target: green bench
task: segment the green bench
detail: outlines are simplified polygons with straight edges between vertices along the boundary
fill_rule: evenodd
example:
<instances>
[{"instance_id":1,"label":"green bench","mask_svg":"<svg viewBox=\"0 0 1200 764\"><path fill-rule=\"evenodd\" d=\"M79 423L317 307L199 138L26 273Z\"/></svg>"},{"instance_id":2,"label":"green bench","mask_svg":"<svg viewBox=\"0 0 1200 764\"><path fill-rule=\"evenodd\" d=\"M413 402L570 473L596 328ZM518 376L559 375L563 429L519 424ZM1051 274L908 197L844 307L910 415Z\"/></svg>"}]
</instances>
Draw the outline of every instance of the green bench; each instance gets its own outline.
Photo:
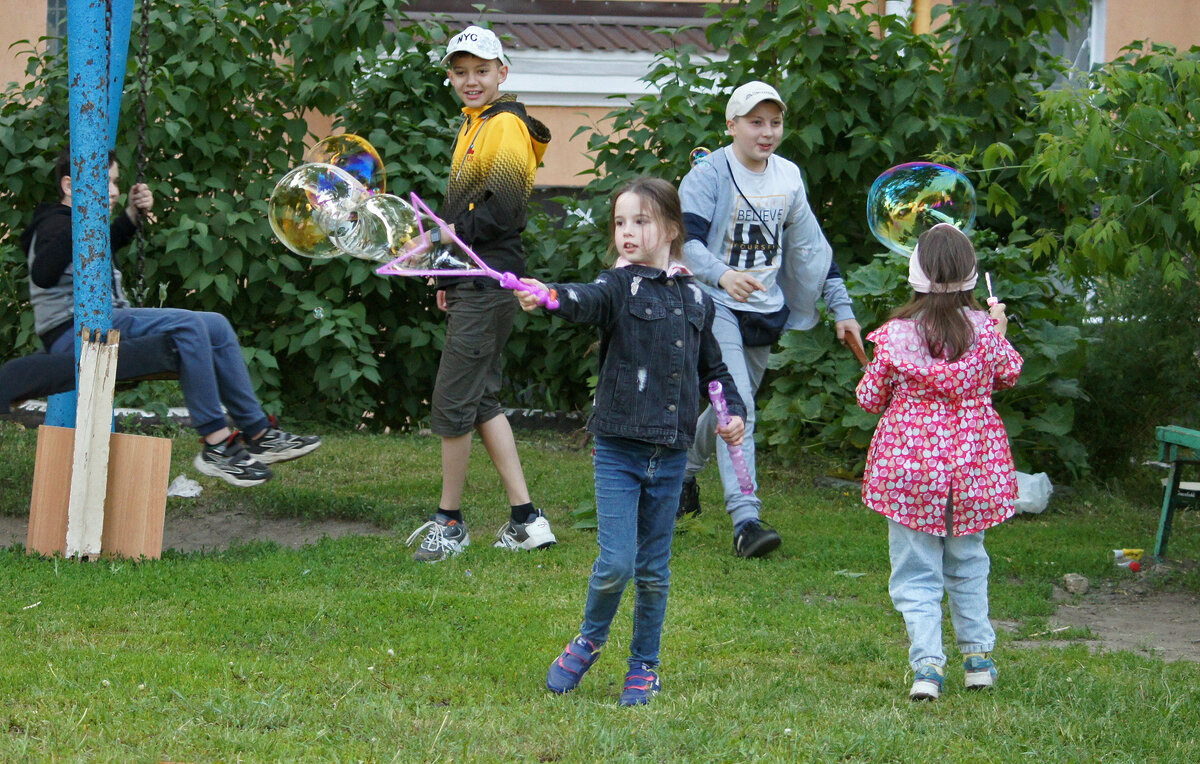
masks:
<instances>
[{"instance_id":1,"label":"green bench","mask_svg":"<svg viewBox=\"0 0 1200 764\"><path fill-rule=\"evenodd\" d=\"M1168 466L1169 474L1164 483L1164 494L1158 532L1154 552L1156 558L1164 557L1171 530L1175 509L1196 505L1195 484L1184 484L1181 479L1184 466L1200 464L1200 431L1174 426L1160 426L1155 429L1158 443L1158 460Z\"/></svg>"}]
</instances>

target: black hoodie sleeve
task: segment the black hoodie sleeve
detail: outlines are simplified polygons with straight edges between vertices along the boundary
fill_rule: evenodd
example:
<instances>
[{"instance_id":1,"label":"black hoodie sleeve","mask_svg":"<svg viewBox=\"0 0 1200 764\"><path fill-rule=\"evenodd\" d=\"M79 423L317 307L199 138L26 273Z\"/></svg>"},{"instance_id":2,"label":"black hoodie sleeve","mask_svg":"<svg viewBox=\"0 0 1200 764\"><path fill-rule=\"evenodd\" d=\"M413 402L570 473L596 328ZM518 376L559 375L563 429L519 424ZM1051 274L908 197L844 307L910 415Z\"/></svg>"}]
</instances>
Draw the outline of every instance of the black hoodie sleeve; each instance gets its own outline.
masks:
<instances>
[{"instance_id":1,"label":"black hoodie sleeve","mask_svg":"<svg viewBox=\"0 0 1200 764\"><path fill-rule=\"evenodd\" d=\"M49 288L57 285L67 267L72 261L73 253L72 230L70 208L66 208L66 213L51 213L40 220L35 229L37 236L33 260L30 270L30 277L34 284L42 288ZM129 244L138 229L130 220L123 210L110 224L110 243L114 253Z\"/></svg>"},{"instance_id":2,"label":"black hoodie sleeve","mask_svg":"<svg viewBox=\"0 0 1200 764\"><path fill-rule=\"evenodd\" d=\"M42 288L50 288L56 285L72 259L72 231L69 207L65 214L51 214L44 218L35 228L34 254L30 269L30 277L34 284Z\"/></svg>"}]
</instances>

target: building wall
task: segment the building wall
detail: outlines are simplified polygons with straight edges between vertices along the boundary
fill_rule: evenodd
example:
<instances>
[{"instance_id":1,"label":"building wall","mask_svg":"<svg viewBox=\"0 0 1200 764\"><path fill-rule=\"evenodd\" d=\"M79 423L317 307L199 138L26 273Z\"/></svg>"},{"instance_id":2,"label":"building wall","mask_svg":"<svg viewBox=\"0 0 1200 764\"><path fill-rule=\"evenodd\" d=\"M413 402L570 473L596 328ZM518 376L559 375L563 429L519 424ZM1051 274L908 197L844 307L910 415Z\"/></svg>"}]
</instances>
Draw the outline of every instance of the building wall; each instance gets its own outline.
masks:
<instances>
[{"instance_id":1,"label":"building wall","mask_svg":"<svg viewBox=\"0 0 1200 764\"><path fill-rule=\"evenodd\" d=\"M592 67L586 75L571 78L581 92L562 93L563 62L534 56L525 60L514 55L514 68L506 87L529 105L530 112L549 126L553 137L537 180L539 186L582 186L589 178L578 174L592 166L586 154L586 136L572 137L580 125L596 126L616 104L603 98L615 85L604 78L616 73L620 64L645 66L630 55ZM1171 44L1184 49L1200 44L1200 0L1093 0L1105 13L1105 60L1118 56L1121 48L1135 40L1144 39ZM35 41L46 33L46 0L0 0L0 17L7 20L0 32L0 85L23 80L27 45L9 46L19 39ZM315 137L323 137L330 132L329 120L317 114L308 120ZM636 79L625 73L627 97L642 94L627 82ZM887 0L873 0L867 7L883 10ZM685 2L701 2L705 0L675 0ZM610 0L614 5L627 0Z\"/></svg>"},{"instance_id":2,"label":"building wall","mask_svg":"<svg viewBox=\"0 0 1200 764\"><path fill-rule=\"evenodd\" d=\"M5 23L0 30L0 87L11 82L25 82L25 62L29 46L21 45L11 48L10 45L21 39L33 42L46 34L46 0L0 0L0 18L5 18Z\"/></svg>"},{"instance_id":3,"label":"building wall","mask_svg":"<svg viewBox=\"0 0 1200 764\"><path fill-rule=\"evenodd\" d=\"M1111 60L1119 56L1121 49L1136 40L1149 40L1154 42L1170 44L1183 51L1200 43L1200 0L1105 0L1107 8L1105 43L1105 60Z\"/></svg>"}]
</instances>

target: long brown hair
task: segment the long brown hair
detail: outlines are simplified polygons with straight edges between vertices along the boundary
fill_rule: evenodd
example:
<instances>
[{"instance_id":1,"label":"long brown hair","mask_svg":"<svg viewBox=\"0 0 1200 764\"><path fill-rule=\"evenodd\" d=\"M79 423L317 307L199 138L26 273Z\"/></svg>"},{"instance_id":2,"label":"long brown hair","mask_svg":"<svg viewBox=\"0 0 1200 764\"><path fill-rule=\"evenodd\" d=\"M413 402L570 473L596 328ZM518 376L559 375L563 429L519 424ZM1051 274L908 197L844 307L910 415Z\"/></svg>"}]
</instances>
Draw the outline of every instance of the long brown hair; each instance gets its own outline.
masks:
<instances>
[{"instance_id":1,"label":"long brown hair","mask_svg":"<svg viewBox=\"0 0 1200 764\"><path fill-rule=\"evenodd\" d=\"M615 207L617 199L625 193L633 193L642 199L650 207L649 211L659 224L662 234L668 234L673 227L676 234L670 244L669 260L682 261L682 249L686 231L683 219L680 199L674 186L667 181L649 176L639 176L623 184L613 194L610 201L609 232L608 250L615 260L617 256L615 245Z\"/></svg>"},{"instance_id":2,"label":"long brown hair","mask_svg":"<svg viewBox=\"0 0 1200 764\"><path fill-rule=\"evenodd\" d=\"M958 360L975 342L975 330L962 309L980 309L971 290L949 292L914 293L910 301L896 310L891 317L916 320L931 356L951 361ZM976 272L977 262L975 251L968 237L953 226L938 225L922 233L918 240L916 255L922 270L934 285L966 281Z\"/></svg>"}]
</instances>

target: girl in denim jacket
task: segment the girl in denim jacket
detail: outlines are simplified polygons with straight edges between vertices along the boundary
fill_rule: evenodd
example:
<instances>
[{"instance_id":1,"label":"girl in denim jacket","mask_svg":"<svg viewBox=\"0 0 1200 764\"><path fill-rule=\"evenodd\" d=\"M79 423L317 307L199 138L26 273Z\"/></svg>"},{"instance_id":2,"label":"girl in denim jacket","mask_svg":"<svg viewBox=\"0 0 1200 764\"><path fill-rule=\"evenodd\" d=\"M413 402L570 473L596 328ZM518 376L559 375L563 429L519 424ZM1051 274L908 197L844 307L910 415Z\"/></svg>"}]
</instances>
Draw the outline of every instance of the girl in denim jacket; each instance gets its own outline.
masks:
<instances>
[{"instance_id":1,"label":"girl in denim jacket","mask_svg":"<svg viewBox=\"0 0 1200 764\"><path fill-rule=\"evenodd\" d=\"M684 228L679 199L673 185L658 179L640 177L623 186L614 197L610 223L617 263L590 284L551 284L561 302L557 313L570 321L593 324L601 328L600 375L588 428L595 438L594 454L599 554L592 570L581 631L549 668L546 685L555 694L572 691L598 657L630 577L636 585L631 653L620 705L644 705L659 691L659 650L668 594L670 549L688 449L694 439L701 398L711 380L722 382L732 417L716 431L730 445L741 445L746 409L724 364L712 332L714 305L680 264ZM536 298L527 292L516 293L526 311L539 307Z\"/></svg>"},{"instance_id":2,"label":"girl in denim jacket","mask_svg":"<svg viewBox=\"0 0 1200 764\"><path fill-rule=\"evenodd\" d=\"M977 275L976 255L967 236L951 225L939 224L922 234L910 259L909 278L915 296L867 338L876 344L875 354L856 390L860 406L871 413L883 413L869 449L862 493L866 505L888 518L891 571L889 589L895 608L903 615L910 639L909 661L915 675L909 698L933 701L942 690L946 658L942 646L942 599L947 593L958 647L964 658L964 685L969 689L989 688L998 676L990 655L996 636L989 620L987 586L990 562L984 546L984 531L1013 515L1016 490L1013 461L1003 423L992 405L992 392L1015 386L1023 361L1005 336L1007 322L1004 303L992 304L989 317L976 303L972 294Z\"/></svg>"}]
</instances>

